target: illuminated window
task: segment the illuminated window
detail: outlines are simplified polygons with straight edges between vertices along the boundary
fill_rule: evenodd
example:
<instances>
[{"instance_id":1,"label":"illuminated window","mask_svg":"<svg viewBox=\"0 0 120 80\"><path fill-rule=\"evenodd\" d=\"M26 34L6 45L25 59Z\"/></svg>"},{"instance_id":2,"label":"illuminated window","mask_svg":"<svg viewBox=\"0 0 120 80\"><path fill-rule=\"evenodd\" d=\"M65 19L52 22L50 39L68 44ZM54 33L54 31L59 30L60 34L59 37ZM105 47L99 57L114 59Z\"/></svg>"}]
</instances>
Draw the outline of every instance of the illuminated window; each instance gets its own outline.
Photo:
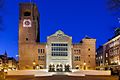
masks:
<instances>
[{"instance_id":1,"label":"illuminated window","mask_svg":"<svg viewBox=\"0 0 120 80\"><path fill-rule=\"evenodd\" d=\"M106 57L108 57L108 53L106 53Z\"/></svg>"},{"instance_id":2,"label":"illuminated window","mask_svg":"<svg viewBox=\"0 0 120 80\"><path fill-rule=\"evenodd\" d=\"M74 61L80 61L80 56L75 56L74 59Z\"/></svg>"},{"instance_id":3,"label":"illuminated window","mask_svg":"<svg viewBox=\"0 0 120 80\"><path fill-rule=\"evenodd\" d=\"M102 55L101 58L102 60Z\"/></svg>"},{"instance_id":4,"label":"illuminated window","mask_svg":"<svg viewBox=\"0 0 120 80\"><path fill-rule=\"evenodd\" d=\"M68 44L62 43L52 43L51 46L51 50L52 52L51 51L51 56L68 56Z\"/></svg>"},{"instance_id":5,"label":"illuminated window","mask_svg":"<svg viewBox=\"0 0 120 80\"><path fill-rule=\"evenodd\" d=\"M50 55L55 56L68 56L67 52L52 52L52 54Z\"/></svg>"},{"instance_id":6,"label":"illuminated window","mask_svg":"<svg viewBox=\"0 0 120 80\"><path fill-rule=\"evenodd\" d=\"M38 56L38 60L44 61L44 56Z\"/></svg>"},{"instance_id":7,"label":"illuminated window","mask_svg":"<svg viewBox=\"0 0 120 80\"><path fill-rule=\"evenodd\" d=\"M106 63L108 63L108 60L106 60Z\"/></svg>"}]
</instances>

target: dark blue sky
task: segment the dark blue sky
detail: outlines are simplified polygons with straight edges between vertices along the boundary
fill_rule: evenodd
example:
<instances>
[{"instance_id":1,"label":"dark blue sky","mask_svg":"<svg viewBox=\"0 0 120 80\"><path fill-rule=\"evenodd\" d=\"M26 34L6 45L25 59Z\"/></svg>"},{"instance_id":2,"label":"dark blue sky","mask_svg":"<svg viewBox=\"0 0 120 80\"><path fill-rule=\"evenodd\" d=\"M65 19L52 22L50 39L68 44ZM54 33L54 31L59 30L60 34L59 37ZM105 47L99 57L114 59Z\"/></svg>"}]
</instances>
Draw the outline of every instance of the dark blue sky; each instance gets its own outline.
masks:
<instances>
[{"instance_id":1,"label":"dark blue sky","mask_svg":"<svg viewBox=\"0 0 120 80\"><path fill-rule=\"evenodd\" d=\"M58 30L60 29L64 31L67 35L69 35L73 37L73 42L78 42L87 35L93 38L96 38L97 40L97 47L100 45L104 44L107 40L113 36L113 28L119 25L116 16L115 18L107 8L107 5L105 0L34 0L34 1L37 5L39 9L40 15L40 34L41 42L46 42L46 37L52 34ZM3 16L3 23L4 24L0 25L4 29L0 31L0 54L2 54L6 51L5 50L7 51L9 56L11 56L15 57L16 54L18 54L18 24L19 6L19 2L29 1L31 0L5 0L3 9L0 9L0 16Z\"/></svg>"}]
</instances>

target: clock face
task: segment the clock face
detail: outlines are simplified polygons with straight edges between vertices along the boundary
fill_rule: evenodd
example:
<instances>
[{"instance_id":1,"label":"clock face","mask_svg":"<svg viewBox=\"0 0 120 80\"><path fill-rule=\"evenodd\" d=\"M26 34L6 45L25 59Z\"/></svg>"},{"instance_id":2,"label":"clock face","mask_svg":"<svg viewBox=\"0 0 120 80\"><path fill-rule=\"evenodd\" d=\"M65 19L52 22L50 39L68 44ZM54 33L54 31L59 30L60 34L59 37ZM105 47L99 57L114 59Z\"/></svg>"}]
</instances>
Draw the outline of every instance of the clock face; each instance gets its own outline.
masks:
<instances>
[{"instance_id":1,"label":"clock face","mask_svg":"<svg viewBox=\"0 0 120 80\"><path fill-rule=\"evenodd\" d=\"M29 19L24 19L23 23L23 27L31 27L31 20Z\"/></svg>"},{"instance_id":2,"label":"clock face","mask_svg":"<svg viewBox=\"0 0 120 80\"><path fill-rule=\"evenodd\" d=\"M30 22L29 21L25 21L25 25L30 25Z\"/></svg>"}]
</instances>

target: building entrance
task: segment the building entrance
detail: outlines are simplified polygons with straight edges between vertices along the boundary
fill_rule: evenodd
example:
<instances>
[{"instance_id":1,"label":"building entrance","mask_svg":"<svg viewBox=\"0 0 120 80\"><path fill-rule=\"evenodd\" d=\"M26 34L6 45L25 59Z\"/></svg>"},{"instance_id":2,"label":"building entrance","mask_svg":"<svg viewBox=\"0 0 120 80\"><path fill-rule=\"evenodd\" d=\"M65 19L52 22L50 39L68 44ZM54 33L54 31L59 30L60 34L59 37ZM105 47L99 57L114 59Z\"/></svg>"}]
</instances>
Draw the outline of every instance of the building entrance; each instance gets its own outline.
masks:
<instances>
[{"instance_id":1,"label":"building entrance","mask_svg":"<svg viewBox=\"0 0 120 80\"><path fill-rule=\"evenodd\" d=\"M70 65L64 65L60 64L54 65L55 64L50 64L49 67L48 71L51 72L71 72L70 69Z\"/></svg>"}]
</instances>

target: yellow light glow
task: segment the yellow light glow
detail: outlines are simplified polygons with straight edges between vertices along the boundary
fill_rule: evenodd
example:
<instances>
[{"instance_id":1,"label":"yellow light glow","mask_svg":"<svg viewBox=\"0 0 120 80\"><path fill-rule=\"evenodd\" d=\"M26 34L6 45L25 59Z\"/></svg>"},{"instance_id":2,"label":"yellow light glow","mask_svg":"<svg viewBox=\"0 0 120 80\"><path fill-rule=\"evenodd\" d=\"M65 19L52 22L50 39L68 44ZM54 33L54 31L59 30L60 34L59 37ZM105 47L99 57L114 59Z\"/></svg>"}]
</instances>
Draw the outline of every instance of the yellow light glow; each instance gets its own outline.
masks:
<instances>
[{"instance_id":1,"label":"yellow light glow","mask_svg":"<svg viewBox=\"0 0 120 80\"><path fill-rule=\"evenodd\" d=\"M33 66L34 65L37 63L33 62Z\"/></svg>"},{"instance_id":2,"label":"yellow light glow","mask_svg":"<svg viewBox=\"0 0 120 80\"><path fill-rule=\"evenodd\" d=\"M120 62L117 64L120 65Z\"/></svg>"},{"instance_id":3,"label":"yellow light glow","mask_svg":"<svg viewBox=\"0 0 120 80\"><path fill-rule=\"evenodd\" d=\"M86 63L83 64L86 65Z\"/></svg>"}]
</instances>

